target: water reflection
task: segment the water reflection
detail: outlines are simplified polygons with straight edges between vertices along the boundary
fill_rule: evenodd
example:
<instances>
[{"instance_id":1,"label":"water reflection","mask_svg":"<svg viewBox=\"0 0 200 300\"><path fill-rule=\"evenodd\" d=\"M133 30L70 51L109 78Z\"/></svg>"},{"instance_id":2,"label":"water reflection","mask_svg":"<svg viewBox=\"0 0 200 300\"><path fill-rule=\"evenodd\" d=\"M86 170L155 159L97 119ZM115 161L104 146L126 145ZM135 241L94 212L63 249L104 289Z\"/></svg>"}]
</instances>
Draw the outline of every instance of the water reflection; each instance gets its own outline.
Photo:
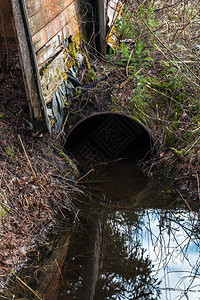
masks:
<instances>
[{"instance_id":1,"label":"water reflection","mask_svg":"<svg viewBox=\"0 0 200 300\"><path fill-rule=\"evenodd\" d=\"M198 217L184 208L181 203L167 197L163 191L148 186L144 179L142 184L142 176L136 177L135 186L130 179L130 185L123 185L127 178L123 172L116 174L116 170L100 175L96 182L92 181L89 189L93 191L93 199L102 199L103 206L93 205L91 212L86 212L82 217L81 227L73 238L67 259L62 272L62 282L59 288L60 293L58 299L82 299L86 300L119 299L146 299L150 300L159 299L192 299L195 294L195 299L200 299L200 265ZM131 174L138 174L132 166L127 172L129 179ZM124 170L122 164L117 170ZM114 182L112 172L115 174Z\"/></svg>"},{"instance_id":2,"label":"water reflection","mask_svg":"<svg viewBox=\"0 0 200 300\"><path fill-rule=\"evenodd\" d=\"M127 214L125 217L120 213L120 223L115 225L125 235L127 245L131 245L136 242L140 244L142 248L146 250L145 257L149 258L153 266L151 275L161 281L159 287L161 294L161 299L192 299L195 294L195 299L200 299L200 260L198 219L192 213L182 209L172 210L150 210L146 209L137 212L138 222L139 226L137 227L133 224L127 224Z\"/></svg>"},{"instance_id":3,"label":"water reflection","mask_svg":"<svg viewBox=\"0 0 200 300\"><path fill-rule=\"evenodd\" d=\"M102 212L98 215L90 216L79 237L77 236L70 250L67 262L63 271L63 279L65 284L61 286L59 299L158 299L192 299L195 294L195 299L200 299L200 275L199 234L197 225L198 220L189 212L182 209L173 211L145 209L131 212L118 211L111 213Z\"/></svg>"},{"instance_id":4,"label":"water reflection","mask_svg":"<svg viewBox=\"0 0 200 300\"><path fill-rule=\"evenodd\" d=\"M122 160L111 166L105 167L97 173L96 172L93 179L81 181L86 186L88 191L92 194L91 198L106 201L114 200L115 202L120 200L124 201L129 200L131 196L139 195L140 192L144 192L147 185L148 181L144 174L136 165L126 161Z\"/></svg>"},{"instance_id":5,"label":"water reflection","mask_svg":"<svg viewBox=\"0 0 200 300\"><path fill-rule=\"evenodd\" d=\"M156 276L162 281L160 287L162 291L162 299L192 299L195 294L195 299L200 299L200 253L199 242L200 238L198 224L198 218L194 216L194 214L185 210L176 210L174 211L145 211L141 218L144 225L141 234L141 240L143 247L147 249L147 255L149 255L154 266L153 270Z\"/></svg>"},{"instance_id":6,"label":"water reflection","mask_svg":"<svg viewBox=\"0 0 200 300\"><path fill-rule=\"evenodd\" d=\"M43 267L36 262L27 268L30 272L22 277L23 271L19 274L25 283L22 290L21 286L12 293L19 299L34 299L32 287L37 293L36 299L49 300L110 300L114 299L123 300L128 299L151 300L162 299L160 300L200 299L200 242L199 219L198 214L188 211L184 201L173 192L167 183L161 185L149 183L142 173L136 166L121 162L105 170L95 178L88 180L84 179L84 183L88 192L86 199L80 200L75 206L81 205L78 216L80 221L71 234L66 232L56 245L52 254L47 255L46 262ZM34 277L38 283L32 283L27 280ZM42 275L38 276L40 268Z\"/></svg>"}]
</instances>

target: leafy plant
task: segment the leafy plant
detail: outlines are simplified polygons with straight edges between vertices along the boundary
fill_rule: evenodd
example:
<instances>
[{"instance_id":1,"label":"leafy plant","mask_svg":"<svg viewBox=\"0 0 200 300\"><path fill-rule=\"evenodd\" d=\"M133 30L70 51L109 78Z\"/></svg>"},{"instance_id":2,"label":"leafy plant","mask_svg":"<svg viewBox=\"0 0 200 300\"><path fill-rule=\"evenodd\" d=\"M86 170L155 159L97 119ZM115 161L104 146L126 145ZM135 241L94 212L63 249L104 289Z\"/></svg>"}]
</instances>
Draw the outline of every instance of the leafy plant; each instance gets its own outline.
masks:
<instances>
[{"instance_id":1,"label":"leafy plant","mask_svg":"<svg viewBox=\"0 0 200 300\"><path fill-rule=\"evenodd\" d=\"M151 28L155 28L159 24L153 14L153 9L150 3L146 9L142 5L139 11L134 12L131 6L129 7L125 5L120 19L116 25L117 29L116 29L118 40L118 45L108 53L107 58L114 60L117 65L124 66L124 68L127 64L132 67L133 72L137 72L138 69L149 65L153 60L149 54L153 48L154 40L150 37L151 41L148 40L148 49L144 38L147 30L143 23L143 19L147 20L148 24ZM153 47L149 47L150 42Z\"/></svg>"}]
</instances>

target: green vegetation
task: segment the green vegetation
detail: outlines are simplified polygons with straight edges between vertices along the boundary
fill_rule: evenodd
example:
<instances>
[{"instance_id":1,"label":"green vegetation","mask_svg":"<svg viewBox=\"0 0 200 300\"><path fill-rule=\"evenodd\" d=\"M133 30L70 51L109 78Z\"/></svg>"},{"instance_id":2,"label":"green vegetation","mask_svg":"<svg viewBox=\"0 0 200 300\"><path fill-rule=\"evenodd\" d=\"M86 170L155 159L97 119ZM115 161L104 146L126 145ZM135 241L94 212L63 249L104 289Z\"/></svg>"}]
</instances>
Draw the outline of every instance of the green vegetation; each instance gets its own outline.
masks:
<instances>
[{"instance_id":1,"label":"green vegetation","mask_svg":"<svg viewBox=\"0 0 200 300\"><path fill-rule=\"evenodd\" d=\"M6 154L11 157L14 158L15 158L15 154L13 149L9 147L6 149Z\"/></svg>"},{"instance_id":2,"label":"green vegetation","mask_svg":"<svg viewBox=\"0 0 200 300\"><path fill-rule=\"evenodd\" d=\"M4 219L5 218L7 217L7 211L8 211L10 210L6 207L2 207L4 206L0 205L0 218Z\"/></svg>"},{"instance_id":3,"label":"green vegetation","mask_svg":"<svg viewBox=\"0 0 200 300\"><path fill-rule=\"evenodd\" d=\"M143 1L142 3L135 1L127 1L123 9L121 16L116 25L117 38L118 42L114 50L109 50L107 57L122 73L121 84L115 87L113 92L112 99L118 103L118 109L122 109L147 125L154 133L157 148L162 154L163 160L174 169L174 159L182 160L182 165L176 164L182 169L185 167L190 170L194 170L199 171L199 162L200 140L199 136L200 130L199 126L200 122L200 90L198 68L200 54L197 45L199 45L198 35L200 31L198 24L199 20L199 15L200 3L194 0L182 3L182 1L170 4L163 4L162 1ZM120 100L116 100L122 94L126 104L120 107ZM166 159L166 153L171 153L171 156Z\"/></svg>"}]
</instances>

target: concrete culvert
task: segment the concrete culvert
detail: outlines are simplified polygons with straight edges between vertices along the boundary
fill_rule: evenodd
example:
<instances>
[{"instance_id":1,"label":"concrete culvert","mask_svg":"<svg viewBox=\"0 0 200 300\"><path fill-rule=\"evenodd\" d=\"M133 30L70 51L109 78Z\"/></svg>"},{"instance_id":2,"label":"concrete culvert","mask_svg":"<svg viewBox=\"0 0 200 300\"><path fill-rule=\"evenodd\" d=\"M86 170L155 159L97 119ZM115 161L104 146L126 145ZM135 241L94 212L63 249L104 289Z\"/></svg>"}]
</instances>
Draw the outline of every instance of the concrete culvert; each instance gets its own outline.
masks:
<instances>
[{"instance_id":1,"label":"concrete culvert","mask_svg":"<svg viewBox=\"0 0 200 300\"><path fill-rule=\"evenodd\" d=\"M120 113L103 112L94 114L78 122L71 130L67 136L65 145L65 149L69 155L73 156L79 163L84 163L88 160L92 160L96 162L105 162L122 158L130 158L136 162L142 159L149 159L153 146L153 139L150 133L144 125L127 115Z\"/></svg>"}]
</instances>

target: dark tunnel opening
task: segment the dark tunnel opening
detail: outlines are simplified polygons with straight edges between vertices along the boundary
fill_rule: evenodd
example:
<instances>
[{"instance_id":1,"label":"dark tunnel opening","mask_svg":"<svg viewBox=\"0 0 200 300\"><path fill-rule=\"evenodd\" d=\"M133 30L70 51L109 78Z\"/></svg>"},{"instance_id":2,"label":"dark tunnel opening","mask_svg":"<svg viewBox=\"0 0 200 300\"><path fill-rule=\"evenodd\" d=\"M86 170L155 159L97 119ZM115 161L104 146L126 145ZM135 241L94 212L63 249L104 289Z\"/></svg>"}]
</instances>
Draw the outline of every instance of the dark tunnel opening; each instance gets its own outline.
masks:
<instances>
[{"instance_id":1,"label":"dark tunnel opening","mask_svg":"<svg viewBox=\"0 0 200 300\"><path fill-rule=\"evenodd\" d=\"M84 164L88 160L92 160L96 162L105 162L123 158L128 158L137 162L140 160L147 160L151 157L154 142L150 133L144 125L127 115L120 113L103 112L94 114L78 122L71 130L67 136L64 148L67 153L78 161Z\"/></svg>"}]
</instances>

